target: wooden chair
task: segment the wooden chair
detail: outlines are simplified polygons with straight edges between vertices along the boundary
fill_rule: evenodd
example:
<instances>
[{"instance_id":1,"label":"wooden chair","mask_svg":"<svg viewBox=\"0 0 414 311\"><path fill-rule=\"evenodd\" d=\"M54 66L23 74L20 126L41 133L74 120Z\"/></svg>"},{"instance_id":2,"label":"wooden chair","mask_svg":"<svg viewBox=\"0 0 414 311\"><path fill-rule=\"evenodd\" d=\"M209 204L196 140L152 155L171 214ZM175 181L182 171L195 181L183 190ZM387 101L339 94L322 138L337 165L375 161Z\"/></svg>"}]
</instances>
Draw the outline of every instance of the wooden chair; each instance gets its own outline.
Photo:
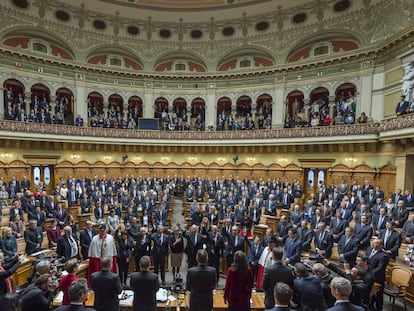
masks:
<instances>
[{"instance_id":1,"label":"wooden chair","mask_svg":"<svg viewBox=\"0 0 414 311\"><path fill-rule=\"evenodd\" d=\"M403 298L404 303L404 307L406 310L406 302L405 300L406 290L409 286L409 283L412 276L412 272L408 269L400 266L395 266L390 271L391 274L390 278L389 283L385 285L384 290L384 294L390 296L390 302L392 297L392 310L394 310L395 300L397 298Z\"/></svg>"}]
</instances>

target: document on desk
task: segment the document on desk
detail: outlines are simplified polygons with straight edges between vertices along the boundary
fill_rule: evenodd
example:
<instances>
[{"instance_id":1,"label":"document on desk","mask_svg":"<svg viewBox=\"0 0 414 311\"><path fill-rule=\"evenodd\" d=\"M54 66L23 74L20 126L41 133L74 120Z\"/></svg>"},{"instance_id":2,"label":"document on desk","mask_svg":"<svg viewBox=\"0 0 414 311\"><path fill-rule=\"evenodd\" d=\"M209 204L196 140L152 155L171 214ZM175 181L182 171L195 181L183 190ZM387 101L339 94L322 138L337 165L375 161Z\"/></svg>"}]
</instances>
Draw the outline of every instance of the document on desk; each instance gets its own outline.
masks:
<instances>
[{"instance_id":1,"label":"document on desk","mask_svg":"<svg viewBox=\"0 0 414 311\"><path fill-rule=\"evenodd\" d=\"M118 296L120 306L129 306L133 305L134 294L132 290L123 290Z\"/></svg>"},{"instance_id":2,"label":"document on desk","mask_svg":"<svg viewBox=\"0 0 414 311\"><path fill-rule=\"evenodd\" d=\"M156 296L156 300L160 302L165 302L169 299L167 298L168 296L168 291L166 289L162 288L161 288L157 291Z\"/></svg>"}]
</instances>

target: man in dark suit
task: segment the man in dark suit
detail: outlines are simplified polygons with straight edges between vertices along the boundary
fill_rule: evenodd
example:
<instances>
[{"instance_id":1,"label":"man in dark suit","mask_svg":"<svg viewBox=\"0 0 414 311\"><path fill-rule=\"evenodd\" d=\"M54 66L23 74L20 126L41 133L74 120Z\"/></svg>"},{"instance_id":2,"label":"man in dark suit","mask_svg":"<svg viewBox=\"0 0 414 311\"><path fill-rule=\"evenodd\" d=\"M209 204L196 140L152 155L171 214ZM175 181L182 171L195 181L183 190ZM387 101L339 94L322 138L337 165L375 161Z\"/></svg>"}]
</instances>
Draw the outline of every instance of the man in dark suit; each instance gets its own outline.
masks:
<instances>
[{"instance_id":1,"label":"man in dark suit","mask_svg":"<svg viewBox=\"0 0 414 311\"><path fill-rule=\"evenodd\" d=\"M247 259L250 266L252 270L255 282L257 278L258 268L258 263L264 248L261 244L260 238L259 236L255 236L253 241L251 242L250 243L250 248L249 253Z\"/></svg>"},{"instance_id":2,"label":"man in dark suit","mask_svg":"<svg viewBox=\"0 0 414 311\"><path fill-rule=\"evenodd\" d=\"M245 238L241 237L240 234L240 230L238 226L234 225L232 228L232 233L229 237L225 242L225 249L224 256L226 257L227 261L227 267L230 267L233 261L233 259L234 253L240 250L244 252L245 250Z\"/></svg>"},{"instance_id":3,"label":"man in dark suit","mask_svg":"<svg viewBox=\"0 0 414 311\"><path fill-rule=\"evenodd\" d=\"M302 221L299 228L298 226L297 233L297 238L301 241L302 245L302 249L303 251L307 251L310 250L310 246L313 236L313 231L308 228L308 223L306 220L302 220Z\"/></svg>"},{"instance_id":4,"label":"man in dark suit","mask_svg":"<svg viewBox=\"0 0 414 311\"><path fill-rule=\"evenodd\" d=\"M160 286L159 281L158 275L149 271L150 263L150 258L147 256L143 256L139 262L139 272L132 273L130 281L130 286L134 292L133 311L156 311L156 294Z\"/></svg>"},{"instance_id":5,"label":"man in dark suit","mask_svg":"<svg viewBox=\"0 0 414 311\"><path fill-rule=\"evenodd\" d=\"M146 227L140 227L138 235L134 238L135 244L132 255L135 257L135 271L140 271L140 267L139 263L142 257L151 255L150 254L150 249L151 245L150 236L148 235L148 231Z\"/></svg>"},{"instance_id":6,"label":"man in dark suit","mask_svg":"<svg viewBox=\"0 0 414 311\"><path fill-rule=\"evenodd\" d=\"M293 226L292 225L289 221L288 223L288 219L286 215L282 215L284 216L281 216L280 220L277 226L277 230L276 234L279 241L279 242L284 243L288 236L289 229Z\"/></svg>"},{"instance_id":7,"label":"man in dark suit","mask_svg":"<svg viewBox=\"0 0 414 311\"><path fill-rule=\"evenodd\" d=\"M363 311L366 310L362 307L354 305L349 301L349 297L352 291L352 286L350 281L343 277L334 277L331 282L331 291L332 295L336 298L337 302L333 307L326 310L329 311Z\"/></svg>"},{"instance_id":8,"label":"man in dark suit","mask_svg":"<svg viewBox=\"0 0 414 311\"><path fill-rule=\"evenodd\" d=\"M293 285L294 276L293 275L293 271L282 262L283 258L283 251L281 248L275 247L272 251L273 264L265 268L263 279L262 287L264 291L265 295L265 306L268 310L275 306L274 294L274 290L276 283L281 282L285 283L291 288Z\"/></svg>"},{"instance_id":9,"label":"man in dark suit","mask_svg":"<svg viewBox=\"0 0 414 311\"><path fill-rule=\"evenodd\" d=\"M315 232L314 239L315 248L317 253L324 258L330 258L330 257L332 253L333 242L333 238L331 233L325 230L326 227L324 223L319 223L318 226L318 230Z\"/></svg>"},{"instance_id":10,"label":"man in dark suit","mask_svg":"<svg viewBox=\"0 0 414 311\"><path fill-rule=\"evenodd\" d=\"M385 229L386 227L386 223L388 220L387 211L385 207L381 207L379 211L379 214L373 216L372 226L374 230L374 235L378 236L381 230Z\"/></svg>"},{"instance_id":11,"label":"man in dark suit","mask_svg":"<svg viewBox=\"0 0 414 311\"><path fill-rule=\"evenodd\" d=\"M67 215L67 210L63 208L62 203L58 203L58 206L55 212L54 218L56 218L59 226L62 230L63 229Z\"/></svg>"},{"instance_id":12,"label":"man in dark suit","mask_svg":"<svg viewBox=\"0 0 414 311\"><path fill-rule=\"evenodd\" d=\"M46 219L45 215L43 211L42 212L40 206L37 202L34 211L28 213L28 218L29 220L33 219L37 220L37 226L41 228L43 231L43 227L45 223Z\"/></svg>"},{"instance_id":13,"label":"man in dark suit","mask_svg":"<svg viewBox=\"0 0 414 311\"><path fill-rule=\"evenodd\" d=\"M389 257L383 250L383 240L376 238L372 243L373 247L368 248L366 253L368 257L369 261L369 269L373 276L375 282L381 285L379 290L376 295L371 298L370 307L374 307L376 311L377 310L382 310L383 302L383 295L386 272L385 271L389 261Z\"/></svg>"},{"instance_id":14,"label":"man in dark suit","mask_svg":"<svg viewBox=\"0 0 414 311\"><path fill-rule=\"evenodd\" d=\"M91 278L91 287L94 291L95 295L94 308L100 311L112 311L119 310L119 304L118 295L121 293L122 289L121 283L118 275L112 272L111 273L112 261L112 257L105 257L101 259L101 271L96 272L92 273Z\"/></svg>"},{"instance_id":15,"label":"man in dark suit","mask_svg":"<svg viewBox=\"0 0 414 311\"><path fill-rule=\"evenodd\" d=\"M213 304L213 296L212 292L215 287L217 283L216 274L215 268L211 267L207 265L208 261L208 255L205 249L198 250L196 260L197 258L198 265L197 267L193 267L188 270L187 277L186 287L190 292L190 310L195 311L208 311L212 310Z\"/></svg>"},{"instance_id":16,"label":"man in dark suit","mask_svg":"<svg viewBox=\"0 0 414 311\"><path fill-rule=\"evenodd\" d=\"M73 281L69 287L68 292L71 304L63 306L59 307L54 311L96 311L95 309L88 307L84 307L84 303L85 303L88 297L88 289L86 279L78 279Z\"/></svg>"},{"instance_id":17,"label":"man in dark suit","mask_svg":"<svg viewBox=\"0 0 414 311\"><path fill-rule=\"evenodd\" d=\"M293 288L295 295L294 299L295 303L299 305L302 310L308 310L319 311L326 310L326 305L323 296L322 289L320 281L318 277L310 274L309 273L306 266L303 263L299 262L294 265L295 273L298 278L294 280Z\"/></svg>"},{"instance_id":18,"label":"man in dark suit","mask_svg":"<svg viewBox=\"0 0 414 311\"><path fill-rule=\"evenodd\" d=\"M211 232L208 233L208 248L207 248L209 255L209 265L215 268L216 272L216 277L217 283L219 280L219 267L220 259L223 255L225 247L224 242L224 238L222 234L220 234L219 230L217 226L218 225L213 225L211 229Z\"/></svg>"},{"instance_id":19,"label":"man in dark suit","mask_svg":"<svg viewBox=\"0 0 414 311\"><path fill-rule=\"evenodd\" d=\"M344 233L347 225L346 221L345 221L342 216L342 212L339 208L336 213L336 217L332 218L330 224L330 228L329 228L335 242L338 242L340 238Z\"/></svg>"},{"instance_id":20,"label":"man in dark suit","mask_svg":"<svg viewBox=\"0 0 414 311\"><path fill-rule=\"evenodd\" d=\"M81 251L83 260L84 260L88 259L88 251L93 237L96 233L93 229L93 225L91 221L87 221L85 229L80 233L80 239Z\"/></svg>"},{"instance_id":21,"label":"man in dark suit","mask_svg":"<svg viewBox=\"0 0 414 311\"><path fill-rule=\"evenodd\" d=\"M20 308L21 306L21 311L30 311L34 310L39 311L49 311L51 297L49 290L52 284L52 278L50 274L43 274L36 279L33 284L30 284L23 292L21 299Z\"/></svg>"},{"instance_id":22,"label":"man in dark suit","mask_svg":"<svg viewBox=\"0 0 414 311\"><path fill-rule=\"evenodd\" d=\"M297 238L297 229L295 228L290 228L288 232L288 236L289 236L286 240L284 246L284 258L286 263L289 264L293 265L298 262L300 261L301 249L302 244L300 240L298 239Z\"/></svg>"},{"instance_id":23,"label":"man in dark suit","mask_svg":"<svg viewBox=\"0 0 414 311\"><path fill-rule=\"evenodd\" d=\"M408 218L408 211L405 206L405 204L406 204L404 200L400 199L397 203L397 205L395 209L394 207L392 214L392 218L394 221L396 228L402 228L407 220Z\"/></svg>"},{"instance_id":24,"label":"man in dark suit","mask_svg":"<svg viewBox=\"0 0 414 311\"><path fill-rule=\"evenodd\" d=\"M404 225L402 229L402 235L403 243L412 244L414 241L414 212L412 211L410 211L408 220L404 223Z\"/></svg>"},{"instance_id":25,"label":"man in dark suit","mask_svg":"<svg viewBox=\"0 0 414 311\"><path fill-rule=\"evenodd\" d=\"M76 258L80 259L77 238L75 234L72 234L72 227L68 226L63 227L64 235L58 239L57 248L57 253L59 257L64 257L65 262L66 261L72 258Z\"/></svg>"},{"instance_id":26,"label":"man in dark suit","mask_svg":"<svg viewBox=\"0 0 414 311\"><path fill-rule=\"evenodd\" d=\"M188 268L194 267L197 264L196 259L197 252L198 250L203 248L203 238L199 232L198 233L198 229L197 225L193 224L190 228L190 232L185 232L184 236L187 240L187 244L185 250L186 253L188 257Z\"/></svg>"},{"instance_id":27,"label":"man in dark suit","mask_svg":"<svg viewBox=\"0 0 414 311\"><path fill-rule=\"evenodd\" d=\"M303 212L300 211L300 206L297 204L294 205L294 210L290 215L290 223L291 221L292 225L296 225L298 227L299 227L301 222L304 218Z\"/></svg>"},{"instance_id":28,"label":"man in dark suit","mask_svg":"<svg viewBox=\"0 0 414 311\"><path fill-rule=\"evenodd\" d=\"M42 229L37 226L37 220L33 219L29 221L29 227L24 233L24 239L26 243L26 247L25 250L26 254L30 255L31 254L40 251L43 239L43 234Z\"/></svg>"},{"instance_id":29,"label":"man in dark suit","mask_svg":"<svg viewBox=\"0 0 414 311\"><path fill-rule=\"evenodd\" d=\"M290 311L293 310L289 308L289 305L292 298L292 291L291 287L284 283L280 282L277 282L275 286L273 291L273 295L275 303L273 307L270 309L265 310L268 311Z\"/></svg>"},{"instance_id":30,"label":"man in dark suit","mask_svg":"<svg viewBox=\"0 0 414 311\"><path fill-rule=\"evenodd\" d=\"M388 254L388 255L391 259L395 259L398 254L398 250L401 244L401 234L397 231L394 228L394 224L392 220L388 220L386 223L386 229L381 230L379 236L380 239L383 240L384 247L383 248L384 252Z\"/></svg>"},{"instance_id":31,"label":"man in dark suit","mask_svg":"<svg viewBox=\"0 0 414 311\"><path fill-rule=\"evenodd\" d=\"M349 263L352 268L355 264L355 262L359 247L360 244L358 239L354 234L354 229L350 227L345 228L345 233L341 238L338 244L338 252L340 260L341 261Z\"/></svg>"},{"instance_id":32,"label":"man in dark suit","mask_svg":"<svg viewBox=\"0 0 414 311\"><path fill-rule=\"evenodd\" d=\"M362 215L364 216L361 216L361 222L356 224L355 230L355 234L360 244L359 249L365 250L370 244L370 240L372 236L372 228L368 223L367 216Z\"/></svg>"},{"instance_id":33,"label":"man in dark suit","mask_svg":"<svg viewBox=\"0 0 414 311\"><path fill-rule=\"evenodd\" d=\"M152 253L154 264L154 271L157 275L160 270L162 284L164 287L165 283L165 259L168 255L169 243L169 238L167 234L164 234L164 228L161 224L157 228L157 232L153 233L151 237L152 243Z\"/></svg>"}]
</instances>

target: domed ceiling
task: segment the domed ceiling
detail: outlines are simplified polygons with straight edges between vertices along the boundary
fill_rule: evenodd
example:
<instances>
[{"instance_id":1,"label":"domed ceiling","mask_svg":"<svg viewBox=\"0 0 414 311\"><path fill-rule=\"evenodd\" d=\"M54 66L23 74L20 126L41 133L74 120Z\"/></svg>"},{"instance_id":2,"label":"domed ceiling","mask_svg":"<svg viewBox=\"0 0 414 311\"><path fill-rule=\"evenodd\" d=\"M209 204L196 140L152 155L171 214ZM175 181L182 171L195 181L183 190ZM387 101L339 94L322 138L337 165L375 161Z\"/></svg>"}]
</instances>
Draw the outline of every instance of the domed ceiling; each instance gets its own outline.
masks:
<instances>
[{"instance_id":1,"label":"domed ceiling","mask_svg":"<svg viewBox=\"0 0 414 311\"><path fill-rule=\"evenodd\" d=\"M396 34L413 28L414 0L5 0L0 3L0 43L12 48L26 50L38 43L33 40L39 39L48 44L44 49L52 56L102 66L118 64L123 68L163 72L183 69L188 72L211 72L269 67L350 53L355 50L376 47Z\"/></svg>"}]
</instances>

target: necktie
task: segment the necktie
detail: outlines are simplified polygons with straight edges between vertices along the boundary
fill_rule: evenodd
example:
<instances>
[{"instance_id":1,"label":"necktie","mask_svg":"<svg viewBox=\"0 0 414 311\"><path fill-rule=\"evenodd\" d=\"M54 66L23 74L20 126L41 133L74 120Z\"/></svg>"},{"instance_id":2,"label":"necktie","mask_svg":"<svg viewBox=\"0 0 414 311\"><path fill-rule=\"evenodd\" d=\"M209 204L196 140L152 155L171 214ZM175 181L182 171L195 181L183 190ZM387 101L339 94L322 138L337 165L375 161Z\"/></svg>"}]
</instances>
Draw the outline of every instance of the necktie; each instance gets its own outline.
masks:
<instances>
[{"instance_id":1,"label":"necktie","mask_svg":"<svg viewBox=\"0 0 414 311\"><path fill-rule=\"evenodd\" d=\"M195 234L194 240L194 244L197 245L197 234Z\"/></svg>"},{"instance_id":2,"label":"necktie","mask_svg":"<svg viewBox=\"0 0 414 311\"><path fill-rule=\"evenodd\" d=\"M160 240L160 247L162 244L163 240L163 236L161 233Z\"/></svg>"},{"instance_id":3,"label":"necktie","mask_svg":"<svg viewBox=\"0 0 414 311\"><path fill-rule=\"evenodd\" d=\"M373 249L369 257L369 259L373 257L377 252L375 249Z\"/></svg>"},{"instance_id":4,"label":"necktie","mask_svg":"<svg viewBox=\"0 0 414 311\"><path fill-rule=\"evenodd\" d=\"M346 238L345 245L345 246L349 243L350 239L351 238Z\"/></svg>"},{"instance_id":5,"label":"necktie","mask_svg":"<svg viewBox=\"0 0 414 311\"><path fill-rule=\"evenodd\" d=\"M258 248L257 244L255 247L255 256L257 256Z\"/></svg>"},{"instance_id":6,"label":"necktie","mask_svg":"<svg viewBox=\"0 0 414 311\"><path fill-rule=\"evenodd\" d=\"M387 229L384 239L384 247L386 247L386 244L388 239L390 235L390 233Z\"/></svg>"}]
</instances>

